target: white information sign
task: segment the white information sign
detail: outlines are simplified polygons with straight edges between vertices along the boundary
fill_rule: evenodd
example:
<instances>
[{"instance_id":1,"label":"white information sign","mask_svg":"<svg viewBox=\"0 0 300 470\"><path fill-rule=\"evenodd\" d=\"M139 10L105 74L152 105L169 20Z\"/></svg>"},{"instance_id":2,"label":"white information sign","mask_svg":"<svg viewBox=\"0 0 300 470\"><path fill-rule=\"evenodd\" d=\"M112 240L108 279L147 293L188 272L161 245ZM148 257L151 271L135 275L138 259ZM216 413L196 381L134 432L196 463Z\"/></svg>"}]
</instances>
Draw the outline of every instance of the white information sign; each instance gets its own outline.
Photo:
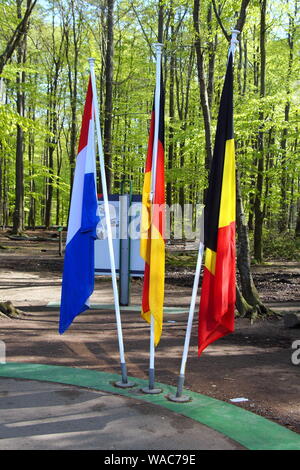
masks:
<instances>
[{"instance_id":1,"label":"white information sign","mask_svg":"<svg viewBox=\"0 0 300 470\"><path fill-rule=\"evenodd\" d=\"M109 198L109 207L112 232L115 261L117 274L119 275L121 246L123 250L127 250L130 261L130 276L143 276L144 272L144 261L140 255L140 228L141 206L141 198L138 196L133 196L131 206L128 208L128 195L123 196L111 195ZM111 271L109 254L107 236L107 232L105 219L104 204L102 200L97 203L99 204L100 220L97 227L97 238L95 242L95 275L109 275Z\"/></svg>"}]
</instances>

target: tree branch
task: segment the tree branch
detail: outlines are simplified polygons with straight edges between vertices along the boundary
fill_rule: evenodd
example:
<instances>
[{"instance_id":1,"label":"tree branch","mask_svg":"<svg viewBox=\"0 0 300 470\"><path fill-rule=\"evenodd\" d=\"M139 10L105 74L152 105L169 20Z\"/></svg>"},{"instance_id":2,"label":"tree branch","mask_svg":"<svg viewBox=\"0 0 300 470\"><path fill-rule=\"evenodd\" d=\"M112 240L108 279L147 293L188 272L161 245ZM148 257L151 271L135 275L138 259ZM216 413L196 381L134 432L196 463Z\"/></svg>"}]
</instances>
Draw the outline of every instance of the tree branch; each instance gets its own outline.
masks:
<instances>
[{"instance_id":1,"label":"tree branch","mask_svg":"<svg viewBox=\"0 0 300 470\"><path fill-rule=\"evenodd\" d=\"M212 0L213 7L215 15L220 27L221 28L223 33L225 37L228 42L230 41L230 36L227 32L223 24L220 16L217 10L215 0Z\"/></svg>"},{"instance_id":2,"label":"tree branch","mask_svg":"<svg viewBox=\"0 0 300 470\"><path fill-rule=\"evenodd\" d=\"M245 23L246 17L246 13L248 5L250 2L250 0L242 0L239 16L236 24L234 29L238 30L241 33L243 29Z\"/></svg>"},{"instance_id":3,"label":"tree branch","mask_svg":"<svg viewBox=\"0 0 300 470\"><path fill-rule=\"evenodd\" d=\"M152 49L152 45L150 40L149 39L141 21L133 3L134 2L131 2L131 6L136 17L145 39L148 45L150 50L151 55L155 60L155 55Z\"/></svg>"},{"instance_id":4,"label":"tree branch","mask_svg":"<svg viewBox=\"0 0 300 470\"><path fill-rule=\"evenodd\" d=\"M8 41L6 47L4 51L0 56L0 75L3 71L3 69L9 60L22 39L23 36L26 32L28 25L29 18L35 5L36 5L37 0L28 0L26 10L22 19L15 30L11 37Z\"/></svg>"},{"instance_id":5,"label":"tree branch","mask_svg":"<svg viewBox=\"0 0 300 470\"><path fill-rule=\"evenodd\" d=\"M250 0L242 0L239 14L235 27L233 28L237 30L241 33L243 29L245 23L248 4L250 3ZM227 33L227 32L223 24L219 13L216 6L215 0L212 0L213 7L216 18L223 33L227 41L229 42L231 38L231 35Z\"/></svg>"}]
</instances>

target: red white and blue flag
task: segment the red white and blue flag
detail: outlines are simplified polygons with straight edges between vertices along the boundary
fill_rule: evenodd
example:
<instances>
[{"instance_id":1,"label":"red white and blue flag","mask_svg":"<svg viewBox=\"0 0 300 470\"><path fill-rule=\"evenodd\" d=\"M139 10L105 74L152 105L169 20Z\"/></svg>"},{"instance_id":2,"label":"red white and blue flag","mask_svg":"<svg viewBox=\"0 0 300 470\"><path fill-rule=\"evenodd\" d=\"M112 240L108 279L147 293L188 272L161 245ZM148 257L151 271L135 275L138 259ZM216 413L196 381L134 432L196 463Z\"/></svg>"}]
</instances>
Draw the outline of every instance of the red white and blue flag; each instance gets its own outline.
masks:
<instances>
[{"instance_id":1,"label":"red white and blue flag","mask_svg":"<svg viewBox=\"0 0 300 470\"><path fill-rule=\"evenodd\" d=\"M94 132L95 132L92 85L90 79L89 81L85 104L75 169L69 217L64 263L60 310L59 333L62 334L69 327L76 316L89 308L89 299L94 289L94 242L96 238L96 228L99 221L96 187L96 166Z\"/></svg>"}]
</instances>

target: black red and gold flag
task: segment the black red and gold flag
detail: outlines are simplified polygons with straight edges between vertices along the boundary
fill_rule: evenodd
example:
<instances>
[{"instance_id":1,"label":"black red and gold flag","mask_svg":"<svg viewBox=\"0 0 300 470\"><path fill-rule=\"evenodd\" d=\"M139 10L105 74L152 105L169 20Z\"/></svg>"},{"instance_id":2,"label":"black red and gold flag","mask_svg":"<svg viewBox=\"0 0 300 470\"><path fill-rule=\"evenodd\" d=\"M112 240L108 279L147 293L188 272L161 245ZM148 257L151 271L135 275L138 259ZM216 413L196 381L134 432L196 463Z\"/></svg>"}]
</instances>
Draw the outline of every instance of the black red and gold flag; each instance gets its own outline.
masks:
<instances>
[{"instance_id":1,"label":"black red and gold flag","mask_svg":"<svg viewBox=\"0 0 300 470\"><path fill-rule=\"evenodd\" d=\"M155 347L159 343L162 331L163 317L164 289L165 265L165 241L164 237L165 223L165 187L164 164L164 99L163 84L161 79L160 89L159 112L159 118L155 114L155 109L154 104L152 112L144 178L142 201L141 234L140 254L145 261L145 267L142 300L142 317L150 324L152 315L154 319L154 339ZM157 118L159 119L158 128L157 157L155 174L153 174L153 159L155 152L154 145L155 123ZM153 199L150 194L154 188ZM152 183L152 178L155 182L153 187Z\"/></svg>"}]
</instances>

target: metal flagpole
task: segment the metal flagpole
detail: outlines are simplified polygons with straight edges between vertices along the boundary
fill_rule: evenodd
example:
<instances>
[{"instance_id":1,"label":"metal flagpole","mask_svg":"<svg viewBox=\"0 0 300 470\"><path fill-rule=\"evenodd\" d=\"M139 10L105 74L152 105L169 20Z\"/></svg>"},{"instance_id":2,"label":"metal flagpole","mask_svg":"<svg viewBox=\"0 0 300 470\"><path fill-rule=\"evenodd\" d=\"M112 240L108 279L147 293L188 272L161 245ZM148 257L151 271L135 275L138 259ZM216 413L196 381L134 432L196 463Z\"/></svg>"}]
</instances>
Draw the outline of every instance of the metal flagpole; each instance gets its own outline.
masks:
<instances>
[{"instance_id":1,"label":"metal flagpole","mask_svg":"<svg viewBox=\"0 0 300 470\"><path fill-rule=\"evenodd\" d=\"M162 50L163 44L159 43L154 44L156 51L156 79L155 96L154 111L155 115L154 136L152 160L151 177L151 191L150 195L151 205L154 199L156 182L157 157L158 153L158 139L160 115L160 106L161 84L161 62ZM144 393L156 394L162 392L162 389L154 387L155 377L155 354L154 331L154 318L151 314L150 335L150 350L149 373L149 386L142 389Z\"/></svg>"},{"instance_id":2,"label":"metal flagpole","mask_svg":"<svg viewBox=\"0 0 300 470\"><path fill-rule=\"evenodd\" d=\"M188 354L194 314L196 300L200 276L202 260L204 251L204 245L202 241L200 241L198 255L197 264L195 274L192 294L189 313L185 340L183 353L180 372L178 379L177 391L175 395L170 394L168 397L169 400L177 402L186 402L192 399L186 395L182 395L183 388L185 377L185 370ZM235 50L238 43L237 36L240 31L232 29L232 35L228 55L232 52L234 58Z\"/></svg>"},{"instance_id":3,"label":"metal flagpole","mask_svg":"<svg viewBox=\"0 0 300 470\"><path fill-rule=\"evenodd\" d=\"M95 118L98 141L98 147L100 167L102 186L107 231L107 235L111 268L112 281L117 329L119 346L122 381L114 383L116 386L124 388L134 386L134 383L128 381L126 364L125 360L123 340L118 292L116 273L115 261L113 248L112 233L110 217L108 197L104 161L104 157L102 143L100 123L98 102L94 66L95 59L91 58L89 60L92 87Z\"/></svg>"},{"instance_id":4,"label":"metal flagpole","mask_svg":"<svg viewBox=\"0 0 300 470\"><path fill-rule=\"evenodd\" d=\"M185 371L188 354L193 322L196 301L201 269L203 255L204 249L204 245L202 241L200 241L199 246L197 262L194 280L189 312L184 346L181 365L180 374L178 378L178 382L176 395L169 395L168 398L172 401L183 402L190 401L190 397L182 394L183 387L185 378Z\"/></svg>"}]
</instances>

